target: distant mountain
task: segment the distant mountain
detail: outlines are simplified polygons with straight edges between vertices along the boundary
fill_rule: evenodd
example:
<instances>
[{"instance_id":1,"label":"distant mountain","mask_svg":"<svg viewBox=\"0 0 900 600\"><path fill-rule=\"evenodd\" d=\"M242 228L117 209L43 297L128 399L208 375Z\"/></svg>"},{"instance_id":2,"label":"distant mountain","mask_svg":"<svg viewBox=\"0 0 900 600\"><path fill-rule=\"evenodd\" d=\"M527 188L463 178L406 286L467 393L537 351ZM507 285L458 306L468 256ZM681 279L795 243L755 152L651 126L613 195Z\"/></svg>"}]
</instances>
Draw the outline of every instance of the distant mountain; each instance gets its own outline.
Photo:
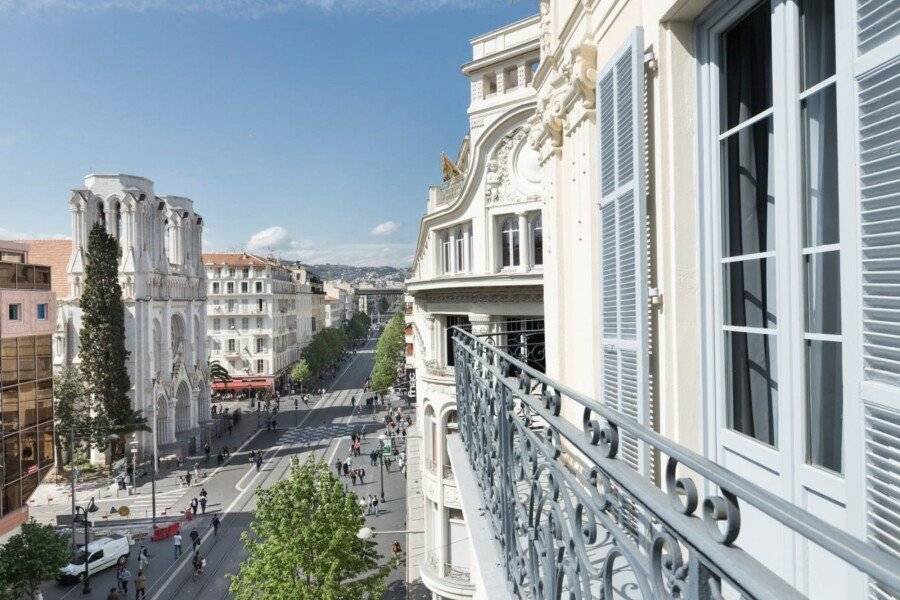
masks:
<instances>
[{"instance_id":1,"label":"distant mountain","mask_svg":"<svg viewBox=\"0 0 900 600\"><path fill-rule=\"evenodd\" d=\"M324 280L330 280L339 279L353 283L360 283L365 282L374 283L401 282L408 276L408 270L389 266L371 267L364 267L336 264L319 264L317 265L309 265L309 269Z\"/></svg>"}]
</instances>

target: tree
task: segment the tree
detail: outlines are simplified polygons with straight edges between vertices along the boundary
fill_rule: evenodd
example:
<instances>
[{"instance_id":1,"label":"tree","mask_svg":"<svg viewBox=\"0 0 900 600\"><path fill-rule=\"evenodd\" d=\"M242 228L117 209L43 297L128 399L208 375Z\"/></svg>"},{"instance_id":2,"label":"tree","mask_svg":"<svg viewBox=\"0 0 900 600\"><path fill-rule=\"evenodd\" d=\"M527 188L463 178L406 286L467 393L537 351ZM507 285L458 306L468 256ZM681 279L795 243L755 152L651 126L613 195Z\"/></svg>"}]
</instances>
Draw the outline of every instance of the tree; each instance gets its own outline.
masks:
<instances>
[{"instance_id":1,"label":"tree","mask_svg":"<svg viewBox=\"0 0 900 600\"><path fill-rule=\"evenodd\" d=\"M232 379L227 369L217 360L208 361L208 368L210 375L210 380L214 382L218 381L227 385Z\"/></svg>"},{"instance_id":2,"label":"tree","mask_svg":"<svg viewBox=\"0 0 900 600\"><path fill-rule=\"evenodd\" d=\"M371 378L371 386L374 391L383 392L392 386L397 381L397 369L402 359L405 347L404 318L401 313L396 313L387 324L376 344L374 366Z\"/></svg>"},{"instance_id":3,"label":"tree","mask_svg":"<svg viewBox=\"0 0 900 600\"><path fill-rule=\"evenodd\" d=\"M91 436L93 425L91 417L91 406L90 399L86 392L77 366L61 368L54 377L54 394L56 402L54 414L55 420L55 440L57 473L65 463L70 463L73 459L69 442L73 431L78 439Z\"/></svg>"},{"instance_id":4,"label":"tree","mask_svg":"<svg viewBox=\"0 0 900 600\"><path fill-rule=\"evenodd\" d=\"M371 324L369 317L364 313L360 312L356 312L351 319L348 325L348 329L351 336L355 339L365 337Z\"/></svg>"},{"instance_id":5,"label":"tree","mask_svg":"<svg viewBox=\"0 0 900 600\"><path fill-rule=\"evenodd\" d=\"M378 299L378 305L380 312L385 313L389 310L389 304L386 298L382 297Z\"/></svg>"},{"instance_id":6,"label":"tree","mask_svg":"<svg viewBox=\"0 0 900 600\"><path fill-rule=\"evenodd\" d=\"M294 366L291 372L291 377L293 381L302 384L308 381L311 375L311 370L308 361L305 359L300 359Z\"/></svg>"},{"instance_id":7,"label":"tree","mask_svg":"<svg viewBox=\"0 0 900 600\"><path fill-rule=\"evenodd\" d=\"M357 496L346 491L324 462L310 461L293 467L290 476L267 489L259 489L257 509L250 527L252 535L245 531L242 536L248 555L238 574L231 576L230 592L236 600L357 600L364 597L381 598L386 588L386 579L396 563L392 560L383 563L373 541L358 539L357 534L365 522Z\"/></svg>"},{"instance_id":8,"label":"tree","mask_svg":"<svg viewBox=\"0 0 900 600\"><path fill-rule=\"evenodd\" d=\"M42 582L55 576L58 570L69 562L71 538L56 533L52 525L42 525L31 519L22 525L22 531L11 538L0 550L0 596L3 600L25 598L33 598Z\"/></svg>"},{"instance_id":9,"label":"tree","mask_svg":"<svg viewBox=\"0 0 900 600\"><path fill-rule=\"evenodd\" d=\"M120 457L124 451L124 436L128 433L146 428L146 421L140 413L132 409L129 394L131 386L126 365L129 354L125 346L125 311L118 279L118 260L120 252L117 240L108 234L102 224L98 222L91 229L88 240L83 291L80 300L82 311L82 326L80 334L80 347L81 373L87 393L91 395L94 418L94 442L99 450L105 450L112 433L119 436L113 447L112 458Z\"/></svg>"}]
</instances>

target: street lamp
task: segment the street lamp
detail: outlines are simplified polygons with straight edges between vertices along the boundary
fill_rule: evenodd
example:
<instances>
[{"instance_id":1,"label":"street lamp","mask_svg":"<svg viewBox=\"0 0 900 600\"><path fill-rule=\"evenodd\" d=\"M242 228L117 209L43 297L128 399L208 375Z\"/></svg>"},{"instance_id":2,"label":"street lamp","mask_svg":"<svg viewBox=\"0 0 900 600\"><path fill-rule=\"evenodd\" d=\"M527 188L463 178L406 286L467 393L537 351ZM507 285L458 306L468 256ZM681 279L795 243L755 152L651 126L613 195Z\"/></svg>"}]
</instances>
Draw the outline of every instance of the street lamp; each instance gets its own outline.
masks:
<instances>
[{"instance_id":1,"label":"street lamp","mask_svg":"<svg viewBox=\"0 0 900 600\"><path fill-rule=\"evenodd\" d=\"M84 567L83 588L82 593L86 595L91 593L91 589L89 581L89 528L90 522L88 518L89 513L96 512L98 509L92 496L89 506L85 508L78 506L75 507L75 515L73 522L80 518L84 525Z\"/></svg>"},{"instance_id":2,"label":"street lamp","mask_svg":"<svg viewBox=\"0 0 900 600\"><path fill-rule=\"evenodd\" d=\"M421 534L425 533L424 530L401 530L381 531L377 531L372 528L364 527L357 532L356 537L361 540L369 540L380 534Z\"/></svg>"}]
</instances>

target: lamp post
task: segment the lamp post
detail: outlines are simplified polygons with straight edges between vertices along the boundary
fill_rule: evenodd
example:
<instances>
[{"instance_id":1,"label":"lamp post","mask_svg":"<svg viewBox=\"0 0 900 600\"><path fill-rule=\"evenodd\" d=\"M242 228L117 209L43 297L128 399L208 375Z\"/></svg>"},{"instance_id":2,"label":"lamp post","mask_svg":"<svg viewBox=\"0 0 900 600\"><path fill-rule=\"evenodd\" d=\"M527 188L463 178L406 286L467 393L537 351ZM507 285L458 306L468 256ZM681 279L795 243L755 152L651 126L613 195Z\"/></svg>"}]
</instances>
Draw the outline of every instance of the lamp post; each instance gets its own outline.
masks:
<instances>
[{"instance_id":1,"label":"lamp post","mask_svg":"<svg viewBox=\"0 0 900 600\"><path fill-rule=\"evenodd\" d=\"M134 495L135 487L137 464L138 445L137 440L137 435L135 432L132 437L133 437L131 444L131 453L132 457L131 462L131 474L130 472L131 486L130 495Z\"/></svg>"},{"instance_id":2,"label":"lamp post","mask_svg":"<svg viewBox=\"0 0 900 600\"><path fill-rule=\"evenodd\" d=\"M386 439L384 434L379 435L379 454L380 476L380 498L382 503L386 502L385 501L384 486L384 463L383 456L384 458L385 439Z\"/></svg>"},{"instance_id":3,"label":"lamp post","mask_svg":"<svg viewBox=\"0 0 900 600\"><path fill-rule=\"evenodd\" d=\"M92 496L89 506L85 508L78 506L75 507L75 517L78 518L80 517L84 524L84 565L83 588L82 593L86 595L91 593L91 589L89 581L89 560L90 556L89 551L89 527L90 523L88 517L89 513L96 512L98 509Z\"/></svg>"},{"instance_id":4,"label":"lamp post","mask_svg":"<svg viewBox=\"0 0 900 600\"><path fill-rule=\"evenodd\" d=\"M356 534L357 538L361 540L369 540L380 534L421 534L425 533L424 530L400 530L378 531L368 527L363 527Z\"/></svg>"}]
</instances>

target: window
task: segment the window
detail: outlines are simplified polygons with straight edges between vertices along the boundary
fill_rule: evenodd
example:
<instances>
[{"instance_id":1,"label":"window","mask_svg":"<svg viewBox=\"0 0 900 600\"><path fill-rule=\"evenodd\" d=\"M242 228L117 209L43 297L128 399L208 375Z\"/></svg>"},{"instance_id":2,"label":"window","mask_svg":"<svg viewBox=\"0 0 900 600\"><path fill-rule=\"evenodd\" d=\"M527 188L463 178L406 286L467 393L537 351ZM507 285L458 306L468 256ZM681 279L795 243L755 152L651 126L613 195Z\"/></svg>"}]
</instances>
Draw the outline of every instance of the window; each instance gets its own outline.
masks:
<instances>
[{"instance_id":1,"label":"window","mask_svg":"<svg viewBox=\"0 0 900 600\"><path fill-rule=\"evenodd\" d=\"M256 369L257 373L264 373L265 369L265 361L260 359L256 361Z\"/></svg>"},{"instance_id":2,"label":"window","mask_svg":"<svg viewBox=\"0 0 900 600\"><path fill-rule=\"evenodd\" d=\"M234 282L227 282L226 285L226 291L229 295L234 293Z\"/></svg>"},{"instance_id":3,"label":"window","mask_svg":"<svg viewBox=\"0 0 900 600\"><path fill-rule=\"evenodd\" d=\"M249 318L247 317L243 317L242 319L241 326L243 330L249 329Z\"/></svg>"},{"instance_id":4,"label":"window","mask_svg":"<svg viewBox=\"0 0 900 600\"><path fill-rule=\"evenodd\" d=\"M265 351L265 342L264 338L257 338L256 341L256 353L260 353Z\"/></svg>"},{"instance_id":5,"label":"window","mask_svg":"<svg viewBox=\"0 0 900 600\"><path fill-rule=\"evenodd\" d=\"M212 325L213 325L212 329L216 331L220 330L220 319L218 318L214 318L213 321Z\"/></svg>"},{"instance_id":6,"label":"window","mask_svg":"<svg viewBox=\"0 0 900 600\"><path fill-rule=\"evenodd\" d=\"M263 318L261 317L257 317L256 320L256 327L259 329L263 328Z\"/></svg>"},{"instance_id":7,"label":"window","mask_svg":"<svg viewBox=\"0 0 900 600\"><path fill-rule=\"evenodd\" d=\"M452 327L457 326L466 329L470 327L470 322L467 316L463 315L447 315L445 323L446 361L446 366L454 366L455 362L455 355L452 334Z\"/></svg>"},{"instance_id":8,"label":"window","mask_svg":"<svg viewBox=\"0 0 900 600\"><path fill-rule=\"evenodd\" d=\"M233 318L229 318L228 321L228 328L231 330L235 329L236 323L235 319Z\"/></svg>"},{"instance_id":9,"label":"window","mask_svg":"<svg viewBox=\"0 0 900 600\"><path fill-rule=\"evenodd\" d=\"M316 332L317 327L316 318L315 316L311 317L311 330L313 333Z\"/></svg>"},{"instance_id":10,"label":"window","mask_svg":"<svg viewBox=\"0 0 900 600\"><path fill-rule=\"evenodd\" d=\"M517 66L513 66L505 69L504 72L504 90L510 90L518 86L518 70Z\"/></svg>"},{"instance_id":11,"label":"window","mask_svg":"<svg viewBox=\"0 0 900 600\"><path fill-rule=\"evenodd\" d=\"M542 229L542 217L541 213L538 213L530 219L530 231L532 258L534 266L543 265L543 252Z\"/></svg>"},{"instance_id":12,"label":"window","mask_svg":"<svg viewBox=\"0 0 900 600\"><path fill-rule=\"evenodd\" d=\"M220 292L220 283L218 282L212 282L212 293L215 294L219 294Z\"/></svg>"},{"instance_id":13,"label":"window","mask_svg":"<svg viewBox=\"0 0 900 600\"><path fill-rule=\"evenodd\" d=\"M236 351L236 340L234 339L228 339L227 344L228 351L232 353Z\"/></svg>"},{"instance_id":14,"label":"window","mask_svg":"<svg viewBox=\"0 0 900 600\"><path fill-rule=\"evenodd\" d=\"M501 224L501 266L505 268L518 266L520 264L519 251L519 229L517 216L513 215L504 219Z\"/></svg>"},{"instance_id":15,"label":"window","mask_svg":"<svg viewBox=\"0 0 900 600\"><path fill-rule=\"evenodd\" d=\"M46 320L48 311L48 304L44 303L39 303L36 307L36 316L38 320Z\"/></svg>"},{"instance_id":16,"label":"window","mask_svg":"<svg viewBox=\"0 0 900 600\"><path fill-rule=\"evenodd\" d=\"M258 281L256 282L255 283L255 289L256 293L262 293L263 291L263 286L262 282Z\"/></svg>"},{"instance_id":17,"label":"window","mask_svg":"<svg viewBox=\"0 0 900 600\"><path fill-rule=\"evenodd\" d=\"M263 312L264 310L264 302L262 299L258 299L257 302L257 308L258 312Z\"/></svg>"},{"instance_id":18,"label":"window","mask_svg":"<svg viewBox=\"0 0 900 600\"><path fill-rule=\"evenodd\" d=\"M456 230L455 245L456 254L455 259L455 268L456 272L465 272L465 243L464 228L460 228Z\"/></svg>"},{"instance_id":19,"label":"window","mask_svg":"<svg viewBox=\"0 0 900 600\"><path fill-rule=\"evenodd\" d=\"M11 321L17 321L21 319L21 304L9 304L8 309L8 319Z\"/></svg>"},{"instance_id":20,"label":"window","mask_svg":"<svg viewBox=\"0 0 900 600\"><path fill-rule=\"evenodd\" d=\"M483 97L486 98L491 96L497 93L497 73L491 73L483 76Z\"/></svg>"},{"instance_id":21,"label":"window","mask_svg":"<svg viewBox=\"0 0 900 600\"><path fill-rule=\"evenodd\" d=\"M246 279L247 278L249 277L250 272L249 268L246 268L246 267L242 269L242 277Z\"/></svg>"},{"instance_id":22,"label":"window","mask_svg":"<svg viewBox=\"0 0 900 600\"><path fill-rule=\"evenodd\" d=\"M242 281L241 283L240 290L241 288L241 293L248 293L249 289L249 285L247 281Z\"/></svg>"},{"instance_id":23,"label":"window","mask_svg":"<svg viewBox=\"0 0 900 600\"><path fill-rule=\"evenodd\" d=\"M804 431L803 462L837 472L842 472L843 386L839 201L834 1L795 0L798 11L775 11L768 1L758 4L717 37L717 99L710 104L719 112L710 157L720 168L721 194L709 204L720 222L721 240L718 276L723 294L719 322L724 350L722 373L727 428L776 447L780 426L790 425ZM803 390L802 410L779 406L779 390ZM804 369L796 373L778 373L778 356L800 356ZM802 298L802 321L786 318L792 298ZM798 45L788 45L772 31L794 31ZM787 149L785 165L775 165L776 148ZM788 143L794 132L798 132L799 144ZM794 199L793 189L798 189L801 197Z\"/></svg>"}]
</instances>

